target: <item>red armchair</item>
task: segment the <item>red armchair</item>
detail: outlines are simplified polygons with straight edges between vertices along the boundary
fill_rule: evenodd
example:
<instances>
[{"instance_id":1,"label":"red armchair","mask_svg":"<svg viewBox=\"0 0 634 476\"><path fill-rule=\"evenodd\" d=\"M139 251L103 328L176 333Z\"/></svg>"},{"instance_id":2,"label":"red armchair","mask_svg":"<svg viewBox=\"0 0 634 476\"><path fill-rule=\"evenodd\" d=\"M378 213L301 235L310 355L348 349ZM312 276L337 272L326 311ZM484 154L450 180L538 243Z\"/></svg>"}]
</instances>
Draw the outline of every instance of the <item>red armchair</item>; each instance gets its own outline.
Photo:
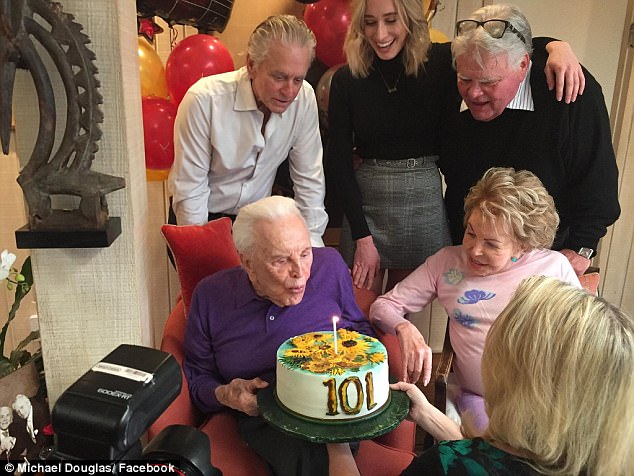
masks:
<instances>
[{"instance_id":1,"label":"red armchair","mask_svg":"<svg viewBox=\"0 0 634 476\"><path fill-rule=\"evenodd\" d=\"M184 356L183 345L186 323L186 311L194 288L200 279L219 270L239 264L239 258L232 241L230 219L222 218L200 226L184 226L164 225L161 230L174 256L181 287L182 296L172 311L165 325L161 346L161 350L171 353L182 366ZM181 394L176 399L148 430L150 440L167 426L174 424L195 426L209 436L212 464L228 476L239 475L257 476L269 474L268 468L262 459L243 442L238 433L235 419L231 413L225 412L206 417L198 412L191 402L184 374ZM377 475L388 476L400 473L410 462L414 455L415 436L416 428L412 422L404 421L393 431L374 440L361 442L356 461L362 475ZM382 336L381 339L388 351L388 361L393 375L400 375L401 360L398 342L394 336ZM370 291L356 290L355 294L357 303L366 316L376 295Z\"/></svg>"},{"instance_id":2,"label":"red armchair","mask_svg":"<svg viewBox=\"0 0 634 476\"><path fill-rule=\"evenodd\" d=\"M228 412L219 413L207 418L199 413L190 401L187 384L183 375L183 385L180 395L154 423L147 432L150 440L168 425L181 424L197 427L210 438L212 464L228 476L237 475L253 476L270 474L264 461L243 442L238 433L235 418ZM362 475L379 475L386 476L398 474L408 466L414 456L415 433L416 429L412 422L404 421L394 430L371 441L362 441L355 459ZM164 329L161 350L171 353L181 365L184 358L183 343L186 321L183 303L180 299L168 318ZM382 336L381 339L388 350L389 367L395 372L400 365L400 353L397 339L393 336ZM368 291L360 290L356 292L357 303L367 316L368 308L377 295Z\"/></svg>"}]
</instances>

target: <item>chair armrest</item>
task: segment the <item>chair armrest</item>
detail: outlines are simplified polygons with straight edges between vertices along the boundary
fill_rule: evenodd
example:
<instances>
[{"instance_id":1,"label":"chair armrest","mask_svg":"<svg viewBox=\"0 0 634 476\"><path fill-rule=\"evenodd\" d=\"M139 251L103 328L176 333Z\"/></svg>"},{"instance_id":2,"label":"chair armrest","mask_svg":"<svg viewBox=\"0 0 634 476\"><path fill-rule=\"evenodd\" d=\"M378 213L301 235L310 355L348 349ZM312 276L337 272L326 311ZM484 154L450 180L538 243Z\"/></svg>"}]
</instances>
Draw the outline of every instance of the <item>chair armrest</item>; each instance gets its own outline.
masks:
<instances>
[{"instance_id":1,"label":"chair armrest","mask_svg":"<svg viewBox=\"0 0 634 476\"><path fill-rule=\"evenodd\" d=\"M185 332L186 320L184 312L183 300L179 298L165 325L161 346L161 350L168 352L173 355L181 367L182 386L180 394L151 426L148 430L148 436L150 440L166 427L173 424L180 424L189 426L198 427L204 418L191 402L186 379L182 371L182 365L184 357L183 348L183 341Z\"/></svg>"},{"instance_id":2,"label":"chair armrest","mask_svg":"<svg viewBox=\"0 0 634 476\"><path fill-rule=\"evenodd\" d=\"M447 383L452 364L454 353L449 334L449 323L447 323L442 353L441 354L435 372L435 377L434 382L435 386L434 393L434 405L445 414L446 407Z\"/></svg>"},{"instance_id":3,"label":"chair armrest","mask_svg":"<svg viewBox=\"0 0 634 476\"><path fill-rule=\"evenodd\" d=\"M409 465L415 456L413 452L387 446L372 440L365 440L360 442L360 446L355 458L360 474L364 476L389 476L401 474Z\"/></svg>"},{"instance_id":4,"label":"chair armrest","mask_svg":"<svg viewBox=\"0 0 634 476\"><path fill-rule=\"evenodd\" d=\"M371 304L375 301L378 296L376 293L370 290L358 288L355 285L354 292L355 298L357 305L366 317L369 316L369 311Z\"/></svg>"},{"instance_id":5,"label":"chair armrest","mask_svg":"<svg viewBox=\"0 0 634 476\"><path fill-rule=\"evenodd\" d=\"M583 288L587 290L590 294L598 295L598 289L599 285L600 277L599 273L595 271L591 272L586 272L585 274L578 276L580 282Z\"/></svg>"}]
</instances>

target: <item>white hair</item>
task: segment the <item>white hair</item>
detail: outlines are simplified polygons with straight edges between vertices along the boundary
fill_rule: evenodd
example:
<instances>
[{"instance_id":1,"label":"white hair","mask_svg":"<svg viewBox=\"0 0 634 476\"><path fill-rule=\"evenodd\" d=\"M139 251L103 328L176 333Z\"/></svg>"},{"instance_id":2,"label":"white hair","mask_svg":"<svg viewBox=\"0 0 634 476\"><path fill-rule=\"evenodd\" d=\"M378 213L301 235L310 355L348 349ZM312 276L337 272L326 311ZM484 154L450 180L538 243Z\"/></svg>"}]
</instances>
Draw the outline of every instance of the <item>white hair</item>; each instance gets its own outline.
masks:
<instances>
[{"instance_id":1,"label":"white hair","mask_svg":"<svg viewBox=\"0 0 634 476\"><path fill-rule=\"evenodd\" d=\"M241 208L233 225L233 238L236 249L240 254L250 252L255 242L255 224L261 220L272 220L292 216L300 217L305 225L305 222L298 207L293 199L281 196L271 196L259 200Z\"/></svg>"}]
</instances>

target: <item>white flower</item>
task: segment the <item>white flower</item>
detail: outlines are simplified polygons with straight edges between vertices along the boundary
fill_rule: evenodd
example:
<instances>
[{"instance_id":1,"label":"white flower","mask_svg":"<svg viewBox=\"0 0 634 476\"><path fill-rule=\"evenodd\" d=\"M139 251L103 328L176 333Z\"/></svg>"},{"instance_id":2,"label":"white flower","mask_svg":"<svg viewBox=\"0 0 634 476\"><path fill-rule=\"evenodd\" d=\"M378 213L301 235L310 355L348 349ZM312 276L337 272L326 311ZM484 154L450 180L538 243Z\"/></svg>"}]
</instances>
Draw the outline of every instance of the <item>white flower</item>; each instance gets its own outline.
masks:
<instances>
[{"instance_id":1,"label":"white flower","mask_svg":"<svg viewBox=\"0 0 634 476\"><path fill-rule=\"evenodd\" d=\"M12 269L13 264L16 259L16 254L10 253L6 249L2 251L1 256L0 275L0 281L6 279L9 275Z\"/></svg>"}]
</instances>

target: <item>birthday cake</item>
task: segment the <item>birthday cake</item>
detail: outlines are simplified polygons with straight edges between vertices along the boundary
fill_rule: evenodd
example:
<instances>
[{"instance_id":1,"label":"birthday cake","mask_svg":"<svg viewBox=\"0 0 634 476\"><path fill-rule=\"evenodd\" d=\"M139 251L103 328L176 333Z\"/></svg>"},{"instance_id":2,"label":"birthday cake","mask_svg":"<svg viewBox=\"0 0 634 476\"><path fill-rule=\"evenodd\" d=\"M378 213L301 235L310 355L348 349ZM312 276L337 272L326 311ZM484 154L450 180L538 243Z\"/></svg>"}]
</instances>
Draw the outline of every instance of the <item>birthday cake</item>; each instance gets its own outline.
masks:
<instances>
[{"instance_id":1,"label":"birthday cake","mask_svg":"<svg viewBox=\"0 0 634 476\"><path fill-rule=\"evenodd\" d=\"M390 397L386 348L376 339L347 329L337 329L337 350L336 354L333 331L313 332L290 338L281 345L277 352L277 371L276 394L278 402L288 411L302 417L321 420L349 420L362 418L381 411L389 402Z\"/></svg>"}]
</instances>

